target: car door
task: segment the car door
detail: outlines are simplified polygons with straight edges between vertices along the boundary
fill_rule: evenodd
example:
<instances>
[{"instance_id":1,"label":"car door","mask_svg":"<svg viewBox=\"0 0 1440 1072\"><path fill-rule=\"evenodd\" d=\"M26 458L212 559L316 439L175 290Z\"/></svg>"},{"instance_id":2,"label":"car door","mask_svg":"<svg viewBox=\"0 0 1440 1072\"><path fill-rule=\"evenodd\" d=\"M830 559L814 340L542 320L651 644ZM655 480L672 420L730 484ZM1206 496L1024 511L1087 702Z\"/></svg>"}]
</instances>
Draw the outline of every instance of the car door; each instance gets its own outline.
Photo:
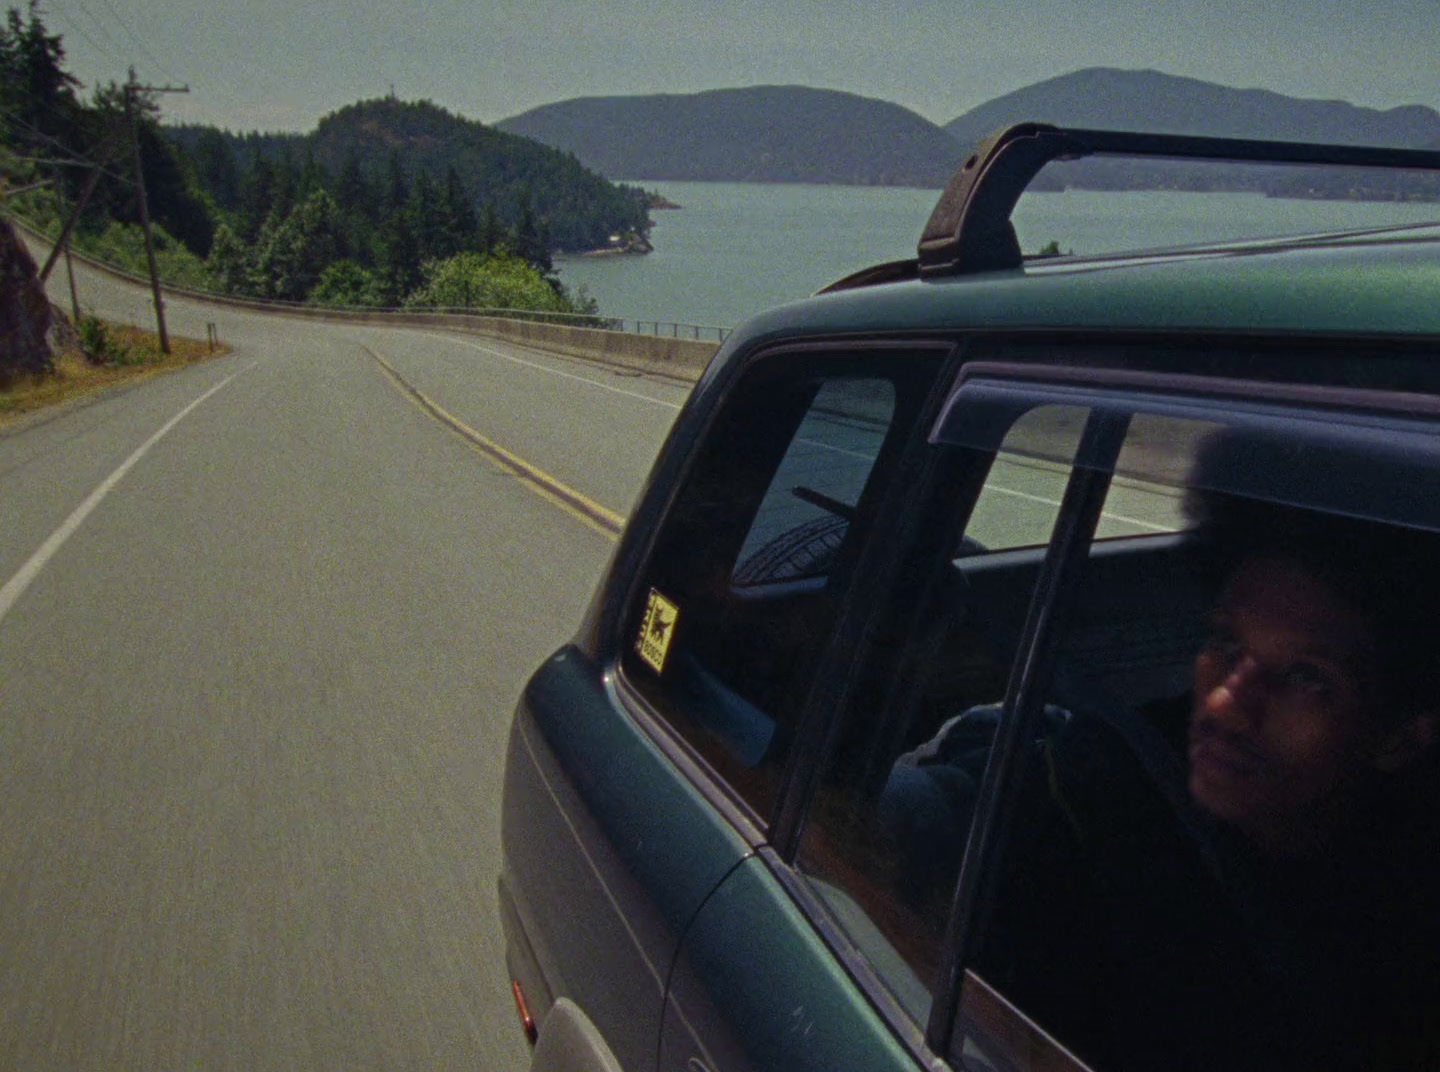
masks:
<instances>
[{"instance_id":1,"label":"car door","mask_svg":"<svg viewBox=\"0 0 1440 1072\"><path fill-rule=\"evenodd\" d=\"M1185 739L1201 654L1230 647L1215 635L1214 608L1227 586L1225 556L1294 554L1306 561L1345 563L1345 576L1413 578L1416 589L1371 604L1406 603L1404 651L1433 652L1434 617L1418 613L1439 590L1440 427L1412 419L1396 396L1271 386L1090 367L970 364L934 433L934 452L895 524L874 536L849 597L860 628L843 628L816 676L844 682L811 700L839 715L802 743L772 843L735 868L687 928L666 998L660 1067L709 1070L953 1067L980 1070L1278 1067L1317 1062L1376 1068L1377 1054L1428 1052L1439 943L1429 943L1437 883L1423 857L1389 859L1405 894L1341 861L1262 859L1188 781ZM1381 923L1351 896L1291 875L1345 874L1403 927ZM1403 815L1403 846L1440 840L1430 808ZM1389 787L1422 803L1438 788L1418 765ZM1287 520L1235 525L1222 539L1206 518L1217 501L1239 517ZM1302 546L1335 532L1334 548ZM1323 924L1353 912L1347 928Z\"/></svg>"},{"instance_id":2,"label":"car door","mask_svg":"<svg viewBox=\"0 0 1440 1072\"><path fill-rule=\"evenodd\" d=\"M687 456L663 462L646 496L659 521L639 535L632 573L621 568L603 601L618 608L601 651L588 654L574 645L557 654L531 681L518 710L506 783L504 910L511 919L513 970L541 1010L566 997L626 1070L655 1067L662 1001L678 941L703 902L764 845L797 737L799 713L853 570L848 564L896 479L908 444L924 430L917 414L939 404L930 393L949 347L851 345L841 348L792 347L755 356L701 405L701 432Z\"/></svg>"},{"instance_id":3,"label":"car door","mask_svg":"<svg viewBox=\"0 0 1440 1072\"><path fill-rule=\"evenodd\" d=\"M1003 694L1085 415L1056 406L1035 418L1017 419L1014 432L983 450L926 448L858 563L849 611L863 627L841 634L817 673L827 686L812 693L812 726L792 767L792 793L804 803L803 823L781 817L774 840L730 873L687 929L667 996L660 1068L687 1072L834 1068L892 1070L934 1067L939 1059L924 1037L939 979L946 926L966 830L962 822L945 832L955 846L953 853L921 846L922 831L888 830L884 792L894 760L913 740L919 718L996 701ZM1035 459L1025 452L1038 437L1054 446L1054 460ZM936 667L937 646L942 643L954 653L947 665ZM975 613L959 613L962 598Z\"/></svg>"}]
</instances>

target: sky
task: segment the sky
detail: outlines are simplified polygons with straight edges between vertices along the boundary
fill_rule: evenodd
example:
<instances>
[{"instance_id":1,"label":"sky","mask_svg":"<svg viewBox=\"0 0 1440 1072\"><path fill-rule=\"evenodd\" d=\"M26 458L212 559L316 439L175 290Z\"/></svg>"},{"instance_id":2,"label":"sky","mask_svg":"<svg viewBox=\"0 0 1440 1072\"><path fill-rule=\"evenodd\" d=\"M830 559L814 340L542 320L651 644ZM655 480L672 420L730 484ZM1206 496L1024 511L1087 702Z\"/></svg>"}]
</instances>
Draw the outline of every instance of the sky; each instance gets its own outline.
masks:
<instances>
[{"instance_id":1,"label":"sky","mask_svg":"<svg viewBox=\"0 0 1440 1072\"><path fill-rule=\"evenodd\" d=\"M68 69L88 87L126 79L130 66L144 85L186 86L190 92L160 97L165 121L212 124L236 131L309 131L325 115L358 100L389 95L428 100L467 118L493 123L540 105L582 96L675 93L766 84L804 84L893 101L942 124L999 95L1091 65L1154 70L1230 85L1385 108L1417 103L1440 109L1440 0L882 0L408 0L43 0L40 12L50 30L64 35Z\"/></svg>"}]
</instances>

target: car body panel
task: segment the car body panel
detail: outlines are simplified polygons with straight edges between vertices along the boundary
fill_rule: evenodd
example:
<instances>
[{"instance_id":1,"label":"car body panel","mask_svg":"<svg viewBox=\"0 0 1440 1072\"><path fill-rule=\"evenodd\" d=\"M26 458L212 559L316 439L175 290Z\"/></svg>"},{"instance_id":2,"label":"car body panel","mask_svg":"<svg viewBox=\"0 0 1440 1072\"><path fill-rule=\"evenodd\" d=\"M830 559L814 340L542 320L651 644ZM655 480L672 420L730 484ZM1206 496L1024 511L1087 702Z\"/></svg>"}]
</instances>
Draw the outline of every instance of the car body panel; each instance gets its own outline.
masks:
<instances>
[{"instance_id":1,"label":"car body panel","mask_svg":"<svg viewBox=\"0 0 1440 1072\"><path fill-rule=\"evenodd\" d=\"M1433 300L1440 287L1440 235L1434 227L1412 229L1410 240L1307 242L1286 246L1217 247L1144 256L1079 258L1027 265L1024 269L843 291L780 307L754 318L728 341L737 348L804 335L888 332L1099 329L1117 332L1205 332L1395 336L1440 334L1440 305Z\"/></svg>"},{"instance_id":2,"label":"car body panel","mask_svg":"<svg viewBox=\"0 0 1440 1072\"><path fill-rule=\"evenodd\" d=\"M751 849L620 706L597 668L572 647L551 658L526 688L512 731L504 792L502 898L514 906L505 916L523 931L508 937L510 948L533 953L533 969L542 981L532 1001L568 996L600 1028L625 1069L644 1069L654 1064L665 981L679 937L703 900ZM536 1007L534 1015L541 1022L549 1008Z\"/></svg>"},{"instance_id":3,"label":"car body panel","mask_svg":"<svg viewBox=\"0 0 1440 1072\"><path fill-rule=\"evenodd\" d=\"M761 855L746 859L710 897L688 929L667 998L659 1068L665 1072L694 1072L697 1063L712 1072L797 1072L841 1069L914 1070L917 1061L868 999ZM911 1033L918 1044L919 1027Z\"/></svg>"}]
</instances>

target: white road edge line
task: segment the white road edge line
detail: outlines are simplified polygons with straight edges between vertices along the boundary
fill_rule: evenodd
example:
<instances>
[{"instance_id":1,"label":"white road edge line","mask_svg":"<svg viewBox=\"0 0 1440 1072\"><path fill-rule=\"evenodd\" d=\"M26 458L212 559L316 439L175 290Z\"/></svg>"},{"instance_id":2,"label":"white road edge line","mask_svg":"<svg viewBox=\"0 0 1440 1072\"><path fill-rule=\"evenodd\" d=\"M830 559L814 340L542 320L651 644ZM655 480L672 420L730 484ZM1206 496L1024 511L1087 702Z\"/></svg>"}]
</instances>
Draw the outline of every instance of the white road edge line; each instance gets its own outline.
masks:
<instances>
[{"instance_id":1,"label":"white road edge line","mask_svg":"<svg viewBox=\"0 0 1440 1072\"><path fill-rule=\"evenodd\" d=\"M670 409L679 410L681 405L608 385L584 376L558 370L536 362L530 362L456 336L425 332L428 337L461 344L518 365L545 372L558 377L575 380L616 394L636 399Z\"/></svg>"},{"instance_id":2,"label":"white road edge line","mask_svg":"<svg viewBox=\"0 0 1440 1072\"><path fill-rule=\"evenodd\" d=\"M1001 486L997 484L987 484L984 490L1058 508L1062 505L1060 500L1037 495ZM1175 526L1158 524L1121 514L1103 510L1100 516L1158 533L1176 532Z\"/></svg>"},{"instance_id":3,"label":"white road edge line","mask_svg":"<svg viewBox=\"0 0 1440 1072\"><path fill-rule=\"evenodd\" d=\"M44 567L113 488L148 451L197 407L224 387L241 372L236 372L226 377L183 408L139 447L88 496L45 541L15 575L0 588L0 622L2 622L12 607Z\"/></svg>"}]
</instances>

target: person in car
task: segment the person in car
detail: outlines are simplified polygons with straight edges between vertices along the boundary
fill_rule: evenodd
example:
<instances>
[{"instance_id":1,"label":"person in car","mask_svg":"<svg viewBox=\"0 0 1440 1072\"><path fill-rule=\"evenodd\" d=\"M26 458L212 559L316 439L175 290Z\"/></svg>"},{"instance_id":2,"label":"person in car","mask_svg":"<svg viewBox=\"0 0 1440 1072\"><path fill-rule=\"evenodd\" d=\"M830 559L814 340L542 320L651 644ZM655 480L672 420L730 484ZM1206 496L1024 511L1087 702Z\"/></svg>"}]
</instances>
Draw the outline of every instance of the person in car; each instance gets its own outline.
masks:
<instances>
[{"instance_id":1,"label":"person in car","mask_svg":"<svg viewBox=\"0 0 1440 1072\"><path fill-rule=\"evenodd\" d=\"M1440 560L1433 535L1230 495L1192 493L1197 554L1218 583L1206 639L1194 660L1192 694L1146 706L1137 714L1048 711L976 967L1046 1029L1098 1068L1440 1068L1440 803L1434 759L1440 728L1440 633L1433 618L1440 603ZM932 797L978 781L987 718L977 711L949 722L938 737L902 759L891 779L915 801L916 775L932 777Z\"/></svg>"}]
</instances>

